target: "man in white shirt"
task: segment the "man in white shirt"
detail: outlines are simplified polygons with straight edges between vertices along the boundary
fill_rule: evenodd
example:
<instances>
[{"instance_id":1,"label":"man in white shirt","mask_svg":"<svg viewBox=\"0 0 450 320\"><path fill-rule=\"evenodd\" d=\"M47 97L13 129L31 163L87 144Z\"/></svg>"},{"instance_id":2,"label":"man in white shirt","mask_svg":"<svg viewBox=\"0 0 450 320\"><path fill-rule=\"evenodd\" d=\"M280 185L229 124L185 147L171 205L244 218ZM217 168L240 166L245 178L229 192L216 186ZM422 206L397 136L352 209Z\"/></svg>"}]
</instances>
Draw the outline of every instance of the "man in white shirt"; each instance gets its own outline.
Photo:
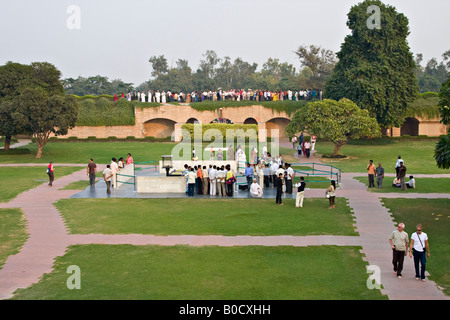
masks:
<instances>
[{"instance_id":1,"label":"man in white shirt","mask_svg":"<svg viewBox=\"0 0 450 320\"><path fill-rule=\"evenodd\" d=\"M116 158L112 158L112 160L110 166L112 173L112 185L115 186L116 186L117 180L116 174L119 170Z\"/></svg>"},{"instance_id":2,"label":"man in white shirt","mask_svg":"<svg viewBox=\"0 0 450 320\"><path fill-rule=\"evenodd\" d=\"M195 182L196 182L197 175L194 171L194 168L191 168L191 172L190 170L187 175L188 177L188 196L193 197L194 195Z\"/></svg>"},{"instance_id":3,"label":"man in white shirt","mask_svg":"<svg viewBox=\"0 0 450 320\"><path fill-rule=\"evenodd\" d=\"M286 163L285 166L287 167L286 172L286 193L288 194L292 194L292 183L294 176L294 171L291 167L291 165Z\"/></svg>"},{"instance_id":4,"label":"man in white shirt","mask_svg":"<svg viewBox=\"0 0 450 320\"><path fill-rule=\"evenodd\" d=\"M210 195L216 195L216 174L217 176L216 166L214 165L211 169L209 173L210 189Z\"/></svg>"},{"instance_id":5,"label":"man in white shirt","mask_svg":"<svg viewBox=\"0 0 450 320\"><path fill-rule=\"evenodd\" d=\"M110 194L111 192L110 188L111 184L111 177L113 176L112 173L111 168L110 170L110 165L107 165L106 169L103 172L104 181L106 182L107 190L107 194Z\"/></svg>"},{"instance_id":6,"label":"man in white shirt","mask_svg":"<svg viewBox=\"0 0 450 320\"><path fill-rule=\"evenodd\" d=\"M250 193L252 197L257 198L261 198L262 196L262 189L257 182L257 179L255 178L254 177L253 182L250 187Z\"/></svg>"},{"instance_id":7,"label":"man in white shirt","mask_svg":"<svg viewBox=\"0 0 450 320\"><path fill-rule=\"evenodd\" d=\"M409 181L407 182L406 183L407 188L415 188L415 180L413 176L409 176Z\"/></svg>"},{"instance_id":8,"label":"man in white shirt","mask_svg":"<svg viewBox=\"0 0 450 320\"><path fill-rule=\"evenodd\" d=\"M426 257L430 257L430 252L427 234L422 231L422 225L420 224L416 226L416 232L411 235L410 250L410 255L411 259L414 255L415 275L416 280L422 279L422 281L426 281L425 275L426 261ZM419 269L419 262L421 267ZM420 270L420 275L418 274Z\"/></svg>"},{"instance_id":9,"label":"man in white shirt","mask_svg":"<svg viewBox=\"0 0 450 320\"><path fill-rule=\"evenodd\" d=\"M218 192L217 192L219 196L226 196L226 191L225 180L226 174L224 170L220 167L217 168L216 179L216 188Z\"/></svg>"}]
</instances>

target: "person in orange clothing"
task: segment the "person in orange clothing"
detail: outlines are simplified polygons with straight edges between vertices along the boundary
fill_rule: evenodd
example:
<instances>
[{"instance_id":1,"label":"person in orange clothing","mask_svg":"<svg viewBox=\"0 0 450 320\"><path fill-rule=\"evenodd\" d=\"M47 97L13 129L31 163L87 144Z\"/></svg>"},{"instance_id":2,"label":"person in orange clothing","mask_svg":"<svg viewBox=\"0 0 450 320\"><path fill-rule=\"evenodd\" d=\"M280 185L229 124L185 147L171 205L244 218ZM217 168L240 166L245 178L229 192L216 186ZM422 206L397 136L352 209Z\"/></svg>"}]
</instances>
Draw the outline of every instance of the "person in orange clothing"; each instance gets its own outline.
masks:
<instances>
[{"instance_id":1,"label":"person in orange clothing","mask_svg":"<svg viewBox=\"0 0 450 320\"><path fill-rule=\"evenodd\" d=\"M373 165L373 160L370 160L370 161L367 167L368 175L369 184L369 188L371 187L375 187L374 181L375 169L376 169L374 163Z\"/></svg>"}]
</instances>

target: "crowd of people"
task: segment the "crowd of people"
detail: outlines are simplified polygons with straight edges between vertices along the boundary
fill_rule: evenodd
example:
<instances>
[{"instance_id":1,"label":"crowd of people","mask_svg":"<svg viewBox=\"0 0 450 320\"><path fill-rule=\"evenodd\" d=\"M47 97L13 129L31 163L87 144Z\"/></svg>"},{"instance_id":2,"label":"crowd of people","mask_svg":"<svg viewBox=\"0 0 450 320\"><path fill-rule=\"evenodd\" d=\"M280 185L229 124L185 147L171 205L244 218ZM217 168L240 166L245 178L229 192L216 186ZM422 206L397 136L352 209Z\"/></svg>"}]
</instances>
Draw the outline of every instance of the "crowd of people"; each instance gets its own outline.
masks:
<instances>
[{"instance_id":1,"label":"crowd of people","mask_svg":"<svg viewBox=\"0 0 450 320\"><path fill-rule=\"evenodd\" d=\"M317 99L322 100L323 92L320 90L312 89L290 90L254 90L250 89L246 90L242 89L238 90L234 89L230 90L200 90L184 93L183 91L179 92L172 92L171 90L163 91L158 90L136 91L121 94L120 96L116 93L114 97L115 102L120 98L124 98L128 101L152 102L161 103L179 102L184 103L211 101L279 101L288 100L292 101Z\"/></svg>"},{"instance_id":2,"label":"crowd of people","mask_svg":"<svg viewBox=\"0 0 450 320\"><path fill-rule=\"evenodd\" d=\"M392 186L403 190L407 190L407 188L415 188L415 181L414 176L410 175L409 177L409 181L406 181L406 172L407 170L404 164L404 161L401 157L401 155L399 155L397 160L395 166L396 175L393 181ZM380 190L382 188L385 171L380 161L377 167L375 167L373 160L369 160L369 163L366 168L368 173L369 188L375 187L375 178L376 180L377 186Z\"/></svg>"}]
</instances>

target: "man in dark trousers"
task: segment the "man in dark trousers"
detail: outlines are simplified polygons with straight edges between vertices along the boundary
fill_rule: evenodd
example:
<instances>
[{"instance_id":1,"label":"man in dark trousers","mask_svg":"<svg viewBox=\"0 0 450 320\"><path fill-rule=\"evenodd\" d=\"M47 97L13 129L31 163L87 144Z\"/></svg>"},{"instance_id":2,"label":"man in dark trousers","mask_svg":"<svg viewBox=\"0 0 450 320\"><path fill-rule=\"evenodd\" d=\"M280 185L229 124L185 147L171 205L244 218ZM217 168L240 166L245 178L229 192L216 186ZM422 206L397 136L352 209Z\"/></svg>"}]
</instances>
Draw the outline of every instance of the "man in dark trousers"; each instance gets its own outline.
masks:
<instances>
[{"instance_id":1,"label":"man in dark trousers","mask_svg":"<svg viewBox=\"0 0 450 320\"><path fill-rule=\"evenodd\" d=\"M87 168L87 175L89 176L90 186L93 187L95 186L95 180L97 172L97 167L92 158L90 158L90 161Z\"/></svg>"},{"instance_id":2,"label":"man in dark trousers","mask_svg":"<svg viewBox=\"0 0 450 320\"><path fill-rule=\"evenodd\" d=\"M282 195L283 179L283 175L281 172L277 178L276 177L275 185L277 190L276 197L276 203L282 205L283 205L282 200Z\"/></svg>"}]
</instances>

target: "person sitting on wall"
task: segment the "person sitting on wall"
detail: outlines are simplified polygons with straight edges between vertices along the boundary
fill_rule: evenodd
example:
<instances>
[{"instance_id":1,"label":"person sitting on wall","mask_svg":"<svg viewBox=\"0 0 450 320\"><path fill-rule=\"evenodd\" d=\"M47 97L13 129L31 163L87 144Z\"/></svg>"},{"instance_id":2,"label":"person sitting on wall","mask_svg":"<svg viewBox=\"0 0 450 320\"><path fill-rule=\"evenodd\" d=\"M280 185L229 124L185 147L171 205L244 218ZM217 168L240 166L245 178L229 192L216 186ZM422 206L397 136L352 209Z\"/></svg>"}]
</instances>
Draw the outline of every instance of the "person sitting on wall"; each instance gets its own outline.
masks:
<instances>
[{"instance_id":1,"label":"person sitting on wall","mask_svg":"<svg viewBox=\"0 0 450 320\"><path fill-rule=\"evenodd\" d=\"M393 182L392 186L395 187L396 187L400 188L401 186L401 180L399 178L395 177L393 181Z\"/></svg>"},{"instance_id":2,"label":"person sitting on wall","mask_svg":"<svg viewBox=\"0 0 450 320\"><path fill-rule=\"evenodd\" d=\"M407 182L406 183L407 188L415 188L415 180L413 176L409 176L409 181Z\"/></svg>"}]
</instances>

